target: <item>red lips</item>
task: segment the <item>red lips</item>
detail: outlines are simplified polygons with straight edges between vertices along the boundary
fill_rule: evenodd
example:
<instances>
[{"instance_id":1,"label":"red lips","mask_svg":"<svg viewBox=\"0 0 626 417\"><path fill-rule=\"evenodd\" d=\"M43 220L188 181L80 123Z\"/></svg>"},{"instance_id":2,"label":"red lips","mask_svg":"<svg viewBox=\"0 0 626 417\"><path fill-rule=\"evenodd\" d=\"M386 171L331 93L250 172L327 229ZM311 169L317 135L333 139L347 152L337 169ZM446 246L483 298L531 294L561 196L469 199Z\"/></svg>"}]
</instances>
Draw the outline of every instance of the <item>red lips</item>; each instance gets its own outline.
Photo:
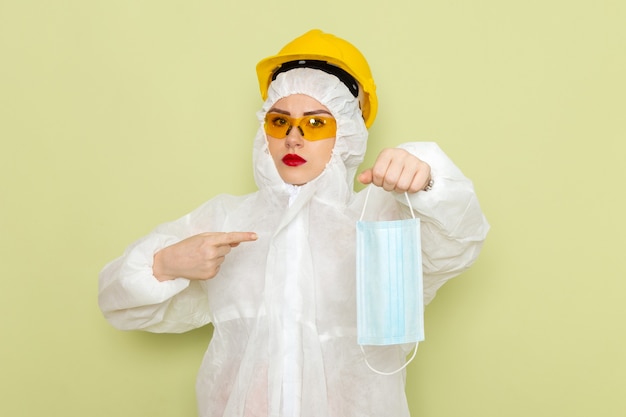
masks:
<instances>
[{"instance_id":1,"label":"red lips","mask_svg":"<svg viewBox=\"0 0 626 417\"><path fill-rule=\"evenodd\" d=\"M296 154L287 154L282 158L282 162L286 165L292 167L296 167L301 165L307 162L307 161L298 155Z\"/></svg>"}]
</instances>

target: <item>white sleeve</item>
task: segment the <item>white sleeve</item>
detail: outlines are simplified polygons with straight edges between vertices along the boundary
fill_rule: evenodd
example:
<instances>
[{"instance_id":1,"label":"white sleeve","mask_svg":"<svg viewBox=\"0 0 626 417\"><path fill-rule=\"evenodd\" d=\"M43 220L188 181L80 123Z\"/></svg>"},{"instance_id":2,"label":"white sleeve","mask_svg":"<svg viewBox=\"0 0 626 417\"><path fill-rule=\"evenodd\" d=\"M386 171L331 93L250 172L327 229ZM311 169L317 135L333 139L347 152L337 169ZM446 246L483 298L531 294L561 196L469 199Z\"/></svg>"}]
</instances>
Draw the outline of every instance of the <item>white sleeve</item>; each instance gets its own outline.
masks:
<instances>
[{"instance_id":1,"label":"white sleeve","mask_svg":"<svg viewBox=\"0 0 626 417\"><path fill-rule=\"evenodd\" d=\"M429 303L434 297L437 291L445 282L469 268L477 258L489 229L489 225L481 209L472 183L439 147L435 142L412 142L400 146L430 165L434 183L431 190L418 192L410 195L412 205L421 224L425 303ZM407 204L403 194L395 196L400 203Z\"/></svg>"},{"instance_id":2,"label":"white sleeve","mask_svg":"<svg viewBox=\"0 0 626 417\"><path fill-rule=\"evenodd\" d=\"M104 316L114 327L124 330L144 330L159 333L163 332L180 333L208 324L210 320L207 294L200 283L183 278L160 282L154 277L152 269L154 254L162 249L196 233L189 226L190 214L178 220L159 226L155 231L131 245L122 256L107 264L100 273L98 301Z\"/></svg>"}]
</instances>

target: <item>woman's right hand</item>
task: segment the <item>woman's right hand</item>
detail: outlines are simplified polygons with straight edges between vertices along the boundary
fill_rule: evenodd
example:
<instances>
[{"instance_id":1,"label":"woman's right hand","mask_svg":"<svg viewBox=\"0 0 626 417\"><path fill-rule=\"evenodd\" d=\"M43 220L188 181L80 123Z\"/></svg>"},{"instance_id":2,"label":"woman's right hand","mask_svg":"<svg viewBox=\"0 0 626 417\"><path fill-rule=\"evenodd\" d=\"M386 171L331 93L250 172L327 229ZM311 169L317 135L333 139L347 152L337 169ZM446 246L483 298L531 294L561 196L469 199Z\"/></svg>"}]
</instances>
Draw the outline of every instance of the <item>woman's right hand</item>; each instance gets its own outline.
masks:
<instances>
[{"instance_id":1,"label":"woman's right hand","mask_svg":"<svg viewBox=\"0 0 626 417\"><path fill-rule=\"evenodd\" d=\"M216 276L227 254L242 242L253 241L257 239L257 235L252 232L209 232L192 236L173 245L166 247L155 254L153 266L153 275L160 281L170 280L181 277L193 280L207 280Z\"/></svg>"}]
</instances>

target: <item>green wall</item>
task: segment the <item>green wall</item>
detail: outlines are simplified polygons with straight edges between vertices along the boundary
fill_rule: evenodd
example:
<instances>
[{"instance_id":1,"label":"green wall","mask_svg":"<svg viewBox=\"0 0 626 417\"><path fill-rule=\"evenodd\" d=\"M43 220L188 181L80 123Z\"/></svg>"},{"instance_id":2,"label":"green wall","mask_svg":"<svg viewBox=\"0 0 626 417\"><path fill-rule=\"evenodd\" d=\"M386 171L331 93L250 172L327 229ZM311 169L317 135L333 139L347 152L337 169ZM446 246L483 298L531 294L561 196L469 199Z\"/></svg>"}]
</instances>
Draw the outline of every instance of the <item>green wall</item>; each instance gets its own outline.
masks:
<instances>
[{"instance_id":1,"label":"green wall","mask_svg":"<svg viewBox=\"0 0 626 417\"><path fill-rule=\"evenodd\" d=\"M0 0L0 353L0 416L195 416L194 377L210 334L204 329L177 336L115 331L102 319L96 303L98 273L104 264L156 225L182 215L219 192L238 194L252 191L251 146L260 101L254 70L255 63L307 29L318 27L348 39L360 47L370 61L379 89L380 115L372 129L368 163L382 147L415 140L437 141L474 182L492 230L475 267L443 288L427 310L427 338L409 369L408 392L413 415L432 417L622 416L624 411L626 289L624 171L626 160L626 3L620 0L436 1L321 0L314 2L104 0L78 1Z\"/></svg>"}]
</instances>

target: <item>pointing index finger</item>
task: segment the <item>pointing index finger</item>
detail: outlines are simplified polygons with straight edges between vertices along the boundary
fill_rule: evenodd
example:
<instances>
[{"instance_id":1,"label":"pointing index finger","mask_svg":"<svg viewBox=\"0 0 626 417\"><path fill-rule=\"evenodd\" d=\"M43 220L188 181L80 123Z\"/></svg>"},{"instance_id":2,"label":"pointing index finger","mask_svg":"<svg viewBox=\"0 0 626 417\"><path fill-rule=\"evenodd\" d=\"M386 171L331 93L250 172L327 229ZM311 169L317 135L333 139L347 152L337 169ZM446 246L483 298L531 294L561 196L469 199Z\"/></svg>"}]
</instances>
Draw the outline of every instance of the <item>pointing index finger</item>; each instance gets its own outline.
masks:
<instances>
[{"instance_id":1,"label":"pointing index finger","mask_svg":"<svg viewBox=\"0 0 626 417\"><path fill-rule=\"evenodd\" d=\"M252 232L226 232L221 236L220 243L224 245L229 245L234 247L243 242L254 241L258 239L257 233Z\"/></svg>"}]
</instances>

